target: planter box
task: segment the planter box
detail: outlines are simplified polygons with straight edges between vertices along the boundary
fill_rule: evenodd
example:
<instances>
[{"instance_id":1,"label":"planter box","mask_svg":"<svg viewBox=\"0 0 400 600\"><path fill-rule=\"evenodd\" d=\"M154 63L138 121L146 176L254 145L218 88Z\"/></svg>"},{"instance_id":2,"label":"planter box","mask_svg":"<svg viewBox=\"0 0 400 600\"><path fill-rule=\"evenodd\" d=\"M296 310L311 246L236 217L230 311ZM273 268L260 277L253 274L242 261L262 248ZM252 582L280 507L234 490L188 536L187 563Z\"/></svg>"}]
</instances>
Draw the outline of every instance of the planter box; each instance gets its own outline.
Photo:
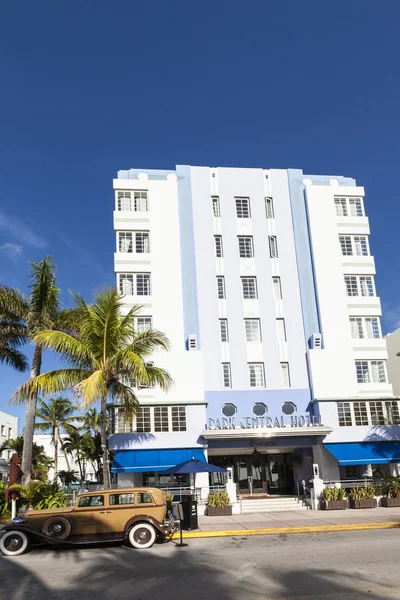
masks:
<instances>
[{"instance_id":1,"label":"planter box","mask_svg":"<svg viewBox=\"0 0 400 600\"><path fill-rule=\"evenodd\" d=\"M350 499L350 507L356 509L364 509L373 508L377 507L377 501L374 497L374 499L366 499L356 500Z\"/></svg>"},{"instance_id":2,"label":"planter box","mask_svg":"<svg viewBox=\"0 0 400 600\"><path fill-rule=\"evenodd\" d=\"M232 506L228 506L224 507L207 507L207 516L231 516L232 514Z\"/></svg>"},{"instance_id":3,"label":"planter box","mask_svg":"<svg viewBox=\"0 0 400 600\"><path fill-rule=\"evenodd\" d=\"M338 500L330 501L322 500L321 503L321 509L324 510L343 510L348 508L348 505L347 500Z\"/></svg>"},{"instance_id":4,"label":"planter box","mask_svg":"<svg viewBox=\"0 0 400 600\"><path fill-rule=\"evenodd\" d=\"M381 502L381 506L386 507L400 507L400 497L393 498L389 497L382 497Z\"/></svg>"}]
</instances>

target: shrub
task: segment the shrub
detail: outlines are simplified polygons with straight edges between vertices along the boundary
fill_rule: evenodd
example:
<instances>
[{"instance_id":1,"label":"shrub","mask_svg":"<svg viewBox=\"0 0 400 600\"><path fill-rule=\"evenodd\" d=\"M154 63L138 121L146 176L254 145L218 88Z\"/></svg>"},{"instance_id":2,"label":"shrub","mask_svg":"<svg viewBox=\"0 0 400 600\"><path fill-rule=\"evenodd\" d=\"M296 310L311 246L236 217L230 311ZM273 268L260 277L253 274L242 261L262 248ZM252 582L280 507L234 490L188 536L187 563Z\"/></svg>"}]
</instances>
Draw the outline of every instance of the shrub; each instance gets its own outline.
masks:
<instances>
[{"instance_id":1,"label":"shrub","mask_svg":"<svg viewBox=\"0 0 400 600\"><path fill-rule=\"evenodd\" d=\"M207 506L212 507L218 507L222 508L230 505L230 500L229 495L225 492L216 492L208 495L207 504Z\"/></svg>"},{"instance_id":2,"label":"shrub","mask_svg":"<svg viewBox=\"0 0 400 600\"><path fill-rule=\"evenodd\" d=\"M62 508L68 506L68 498L66 493L55 483L46 483L39 481L31 481L26 487L18 484L11 485L9 489L16 491L20 496L20 503L27 504L35 509L39 510L47 508ZM4 491L2 495L4 496Z\"/></svg>"},{"instance_id":3,"label":"shrub","mask_svg":"<svg viewBox=\"0 0 400 600\"><path fill-rule=\"evenodd\" d=\"M394 476L385 478L384 482L382 486L382 493L386 496L392 498L396 498L400 497L400 477L395 477Z\"/></svg>"},{"instance_id":4,"label":"shrub","mask_svg":"<svg viewBox=\"0 0 400 600\"><path fill-rule=\"evenodd\" d=\"M375 487L371 484L367 484L366 486L362 487L355 487L351 488L350 492L350 496L352 500L372 499L375 497L376 491Z\"/></svg>"},{"instance_id":5,"label":"shrub","mask_svg":"<svg viewBox=\"0 0 400 600\"><path fill-rule=\"evenodd\" d=\"M330 501L345 500L346 498L346 490L342 487L336 488L338 487L332 487L330 488L324 488L322 492L322 497L325 501L329 502Z\"/></svg>"}]
</instances>

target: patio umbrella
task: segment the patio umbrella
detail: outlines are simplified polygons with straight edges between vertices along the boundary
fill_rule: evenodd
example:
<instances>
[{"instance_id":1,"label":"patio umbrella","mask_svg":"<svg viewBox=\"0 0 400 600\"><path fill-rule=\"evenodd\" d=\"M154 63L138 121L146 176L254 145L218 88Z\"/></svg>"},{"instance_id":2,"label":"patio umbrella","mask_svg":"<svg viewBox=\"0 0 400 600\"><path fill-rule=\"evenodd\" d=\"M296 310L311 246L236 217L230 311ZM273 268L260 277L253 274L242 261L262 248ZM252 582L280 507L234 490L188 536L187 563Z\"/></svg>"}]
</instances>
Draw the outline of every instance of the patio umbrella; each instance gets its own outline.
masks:
<instances>
[{"instance_id":1,"label":"patio umbrella","mask_svg":"<svg viewBox=\"0 0 400 600\"><path fill-rule=\"evenodd\" d=\"M193 483L195 491L195 477L196 473L202 473L223 472L227 472L226 468L219 467L203 461L194 458L183 462L173 467L171 467L161 472L164 474L194 474L194 481Z\"/></svg>"}]
</instances>

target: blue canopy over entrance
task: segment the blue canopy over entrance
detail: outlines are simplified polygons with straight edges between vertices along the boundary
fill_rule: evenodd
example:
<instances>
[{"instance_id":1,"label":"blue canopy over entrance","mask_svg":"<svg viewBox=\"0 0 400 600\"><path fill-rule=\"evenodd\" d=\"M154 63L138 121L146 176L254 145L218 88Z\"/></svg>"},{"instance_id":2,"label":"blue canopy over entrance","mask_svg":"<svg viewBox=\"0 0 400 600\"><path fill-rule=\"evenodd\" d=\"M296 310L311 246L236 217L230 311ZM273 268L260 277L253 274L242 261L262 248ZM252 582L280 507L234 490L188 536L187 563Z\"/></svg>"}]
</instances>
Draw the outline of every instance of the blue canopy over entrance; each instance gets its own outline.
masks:
<instances>
[{"instance_id":1,"label":"blue canopy over entrance","mask_svg":"<svg viewBox=\"0 0 400 600\"><path fill-rule=\"evenodd\" d=\"M114 473L123 473L156 472L163 471L187 460L196 459L203 462L207 462L203 450L199 448L185 448L181 449L164 449L136 450L118 451L115 456L111 470Z\"/></svg>"},{"instance_id":2,"label":"blue canopy over entrance","mask_svg":"<svg viewBox=\"0 0 400 600\"><path fill-rule=\"evenodd\" d=\"M350 443L325 443L324 446L338 461L341 466L359 465L366 464L379 464L400 463L400 442L392 441L394 442L372 442Z\"/></svg>"}]
</instances>

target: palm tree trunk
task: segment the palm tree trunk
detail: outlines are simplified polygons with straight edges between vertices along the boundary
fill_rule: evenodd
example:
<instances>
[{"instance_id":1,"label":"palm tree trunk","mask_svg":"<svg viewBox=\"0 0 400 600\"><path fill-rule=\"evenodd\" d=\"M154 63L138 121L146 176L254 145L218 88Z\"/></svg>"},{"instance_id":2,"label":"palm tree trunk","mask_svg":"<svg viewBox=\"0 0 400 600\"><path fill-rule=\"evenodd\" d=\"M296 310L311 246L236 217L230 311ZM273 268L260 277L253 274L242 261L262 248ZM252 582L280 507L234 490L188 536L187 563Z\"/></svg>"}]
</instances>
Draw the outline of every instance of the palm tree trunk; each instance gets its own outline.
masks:
<instances>
[{"instance_id":1,"label":"palm tree trunk","mask_svg":"<svg viewBox=\"0 0 400 600\"><path fill-rule=\"evenodd\" d=\"M59 435L59 429L56 425L56 427L54 427L54 482L57 482L58 476L58 455Z\"/></svg>"},{"instance_id":2,"label":"palm tree trunk","mask_svg":"<svg viewBox=\"0 0 400 600\"><path fill-rule=\"evenodd\" d=\"M67 454L67 452L64 445L62 437L60 435L60 443L63 454L66 462L67 470L69 471L71 470L69 460Z\"/></svg>"},{"instance_id":3,"label":"palm tree trunk","mask_svg":"<svg viewBox=\"0 0 400 600\"><path fill-rule=\"evenodd\" d=\"M101 442L103 453L103 483L104 489L110 489L111 485L110 480L110 476L108 455L107 436L107 398L102 396L101 403L101 422L100 426L101 432Z\"/></svg>"},{"instance_id":4,"label":"palm tree trunk","mask_svg":"<svg viewBox=\"0 0 400 600\"><path fill-rule=\"evenodd\" d=\"M37 398L37 393L27 399L26 404L26 420L24 432L24 439L22 459L22 484L27 485L31 480L32 462L33 440L35 425ZM31 368L31 379L38 376L40 374L42 359L42 347L37 343L33 356Z\"/></svg>"}]
</instances>

